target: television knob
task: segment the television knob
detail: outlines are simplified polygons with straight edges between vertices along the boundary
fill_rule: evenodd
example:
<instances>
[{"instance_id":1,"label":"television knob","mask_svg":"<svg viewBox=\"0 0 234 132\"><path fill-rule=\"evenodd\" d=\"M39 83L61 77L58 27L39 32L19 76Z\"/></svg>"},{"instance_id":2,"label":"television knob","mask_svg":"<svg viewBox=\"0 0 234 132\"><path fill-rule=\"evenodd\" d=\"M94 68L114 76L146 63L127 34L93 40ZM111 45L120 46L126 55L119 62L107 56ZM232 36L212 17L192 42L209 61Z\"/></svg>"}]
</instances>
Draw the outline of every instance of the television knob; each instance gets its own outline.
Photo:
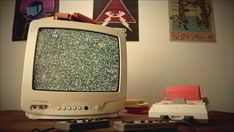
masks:
<instances>
[{"instance_id":1,"label":"television knob","mask_svg":"<svg viewBox=\"0 0 234 132\"><path fill-rule=\"evenodd\" d=\"M78 110L82 110L82 107L80 106L78 106Z\"/></svg>"},{"instance_id":2,"label":"television knob","mask_svg":"<svg viewBox=\"0 0 234 132\"><path fill-rule=\"evenodd\" d=\"M75 106L73 106L73 110L77 110L77 107Z\"/></svg>"},{"instance_id":3,"label":"television knob","mask_svg":"<svg viewBox=\"0 0 234 132\"><path fill-rule=\"evenodd\" d=\"M99 105L95 105L94 108L96 111L100 111L101 110L101 106Z\"/></svg>"},{"instance_id":4,"label":"television knob","mask_svg":"<svg viewBox=\"0 0 234 132\"><path fill-rule=\"evenodd\" d=\"M61 110L62 109L59 105L57 108L57 110Z\"/></svg>"},{"instance_id":5,"label":"television knob","mask_svg":"<svg viewBox=\"0 0 234 132\"><path fill-rule=\"evenodd\" d=\"M67 109L70 110L72 109L71 106L67 106Z\"/></svg>"},{"instance_id":6,"label":"television knob","mask_svg":"<svg viewBox=\"0 0 234 132\"><path fill-rule=\"evenodd\" d=\"M66 110L66 107L64 106L63 105L62 110Z\"/></svg>"}]
</instances>

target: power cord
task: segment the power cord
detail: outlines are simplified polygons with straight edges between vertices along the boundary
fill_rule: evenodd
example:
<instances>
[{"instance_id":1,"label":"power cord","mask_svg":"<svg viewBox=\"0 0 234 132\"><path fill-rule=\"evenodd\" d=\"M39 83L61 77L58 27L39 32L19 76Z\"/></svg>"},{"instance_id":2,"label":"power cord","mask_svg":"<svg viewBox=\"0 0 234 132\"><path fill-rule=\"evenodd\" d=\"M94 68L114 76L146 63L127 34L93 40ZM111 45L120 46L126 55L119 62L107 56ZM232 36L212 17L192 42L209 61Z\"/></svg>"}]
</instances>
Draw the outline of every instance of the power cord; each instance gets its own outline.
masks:
<instances>
[{"instance_id":1,"label":"power cord","mask_svg":"<svg viewBox=\"0 0 234 132\"><path fill-rule=\"evenodd\" d=\"M51 127L51 128L42 129L36 128L32 129L32 131L30 132L48 132L55 129L55 127Z\"/></svg>"},{"instance_id":2,"label":"power cord","mask_svg":"<svg viewBox=\"0 0 234 132\"><path fill-rule=\"evenodd\" d=\"M184 123L191 127L197 132L201 132L201 130L199 128L187 121L184 121Z\"/></svg>"},{"instance_id":3,"label":"power cord","mask_svg":"<svg viewBox=\"0 0 234 132\"><path fill-rule=\"evenodd\" d=\"M163 119L167 121L172 121L180 124L184 124L192 128L197 132L201 132L201 130L197 127L194 125L199 124L192 116L185 116L183 120L181 120L177 121L173 120L167 116L163 117Z\"/></svg>"}]
</instances>

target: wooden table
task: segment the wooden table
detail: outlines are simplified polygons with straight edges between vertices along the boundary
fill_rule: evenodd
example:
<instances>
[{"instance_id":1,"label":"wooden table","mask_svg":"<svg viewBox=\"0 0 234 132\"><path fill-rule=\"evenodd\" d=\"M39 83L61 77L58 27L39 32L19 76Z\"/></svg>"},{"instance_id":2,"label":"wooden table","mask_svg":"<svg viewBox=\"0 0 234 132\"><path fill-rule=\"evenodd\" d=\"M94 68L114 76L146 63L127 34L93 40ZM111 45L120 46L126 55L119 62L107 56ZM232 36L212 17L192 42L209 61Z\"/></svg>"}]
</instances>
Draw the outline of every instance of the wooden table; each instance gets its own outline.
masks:
<instances>
[{"instance_id":1,"label":"wooden table","mask_svg":"<svg viewBox=\"0 0 234 132\"><path fill-rule=\"evenodd\" d=\"M29 132L33 130L31 129L38 128L42 129L54 127L55 123L59 120L29 120L25 115L23 111L0 111L0 132ZM214 111L210 111L209 114L209 123L205 125L201 125L191 126L184 124L185 125L182 124L178 125L178 132L234 132L234 113L230 113ZM116 121L124 121L139 120L143 120L148 119L148 115L138 115L134 114L120 113L120 117L115 118L111 119L110 118L111 122ZM117 130L111 127L109 128L91 130L89 131L94 131L105 132L114 131L116 132ZM54 132L57 130L53 129L55 130L49 131L50 132Z\"/></svg>"}]
</instances>

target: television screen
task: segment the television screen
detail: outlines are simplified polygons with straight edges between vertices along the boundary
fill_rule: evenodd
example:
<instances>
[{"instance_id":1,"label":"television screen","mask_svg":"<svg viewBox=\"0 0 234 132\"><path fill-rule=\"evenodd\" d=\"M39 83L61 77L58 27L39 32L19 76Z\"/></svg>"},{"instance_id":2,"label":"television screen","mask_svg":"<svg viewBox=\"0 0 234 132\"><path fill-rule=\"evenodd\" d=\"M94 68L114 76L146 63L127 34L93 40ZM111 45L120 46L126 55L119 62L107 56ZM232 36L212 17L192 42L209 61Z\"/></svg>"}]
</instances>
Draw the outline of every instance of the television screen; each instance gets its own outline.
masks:
<instances>
[{"instance_id":1,"label":"television screen","mask_svg":"<svg viewBox=\"0 0 234 132\"><path fill-rule=\"evenodd\" d=\"M55 28L40 28L38 32L36 47L34 64L33 71L33 89L36 90L50 91L73 92L117 92L119 87L120 60L119 47L119 41L118 37L102 33L77 29Z\"/></svg>"}]
</instances>

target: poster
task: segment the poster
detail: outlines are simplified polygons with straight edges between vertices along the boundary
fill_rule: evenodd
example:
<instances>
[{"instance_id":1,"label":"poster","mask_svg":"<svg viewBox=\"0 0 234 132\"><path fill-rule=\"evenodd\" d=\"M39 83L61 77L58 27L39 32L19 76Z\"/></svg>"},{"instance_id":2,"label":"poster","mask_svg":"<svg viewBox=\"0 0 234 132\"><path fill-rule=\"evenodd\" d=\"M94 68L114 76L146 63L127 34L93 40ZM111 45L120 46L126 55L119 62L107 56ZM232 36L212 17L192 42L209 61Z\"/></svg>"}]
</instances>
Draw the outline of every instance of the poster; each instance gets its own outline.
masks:
<instances>
[{"instance_id":1,"label":"poster","mask_svg":"<svg viewBox=\"0 0 234 132\"><path fill-rule=\"evenodd\" d=\"M172 41L176 40L187 41L196 41L211 42L215 42L216 40L215 32L213 8L211 0L169 0L169 7L170 27L170 40Z\"/></svg>"},{"instance_id":2,"label":"poster","mask_svg":"<svg viewBox=\"0 0 234 132\"><path fill-rule=\"evenodd\" d=\"M30 22L33 20L38 19L44 17L52 16L56 13L54 12L58 12L58 0L16 0L15 11L14 21L13 30L13 34L12 39L13 41L26 40L27 38L27 34Z\"/></svg>"},{"instance_id":3,"label":"poster","mask_svg":"<svg viewBox=\"0 0 234 132\"><path fill-rule=\"evenodd\" d=\"M120 28L124 28L127 34L127 38L126 36L127 41L139 41L139 35L138 16L138 0L94 0L93 20L94 19L102 24L100 25L113 27Z\"/></svg>"}]
</instances>

